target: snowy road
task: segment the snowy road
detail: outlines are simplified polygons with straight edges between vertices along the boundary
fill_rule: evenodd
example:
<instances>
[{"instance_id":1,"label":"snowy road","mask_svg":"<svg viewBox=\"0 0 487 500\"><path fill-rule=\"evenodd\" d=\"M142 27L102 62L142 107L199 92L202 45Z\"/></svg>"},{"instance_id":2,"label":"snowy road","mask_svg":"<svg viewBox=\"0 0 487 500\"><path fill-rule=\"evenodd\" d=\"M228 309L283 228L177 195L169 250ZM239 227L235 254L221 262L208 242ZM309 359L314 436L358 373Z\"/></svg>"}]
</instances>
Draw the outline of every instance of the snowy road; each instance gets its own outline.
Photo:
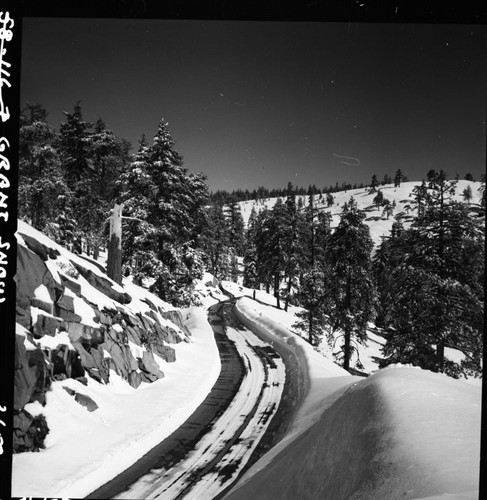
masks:
<instances>
[{"instance_id":1,"label":"snowy road","mask_svg":"<svg viewBox=\"0 0 487 500\"><path fill-rule=\"evenodd\" d=\"M218 305L210 310L210 320L218 342L222 359L222 373L214 389L202 405L204 416L192 416L178 435L171 438L168 444L146 460L145 469L151 471L141 476L142 463L138 470L134 469L131 480L123 479L123 475L115 479L110 486L92 493L89 498L172 499L179 498L212 499L225 490L237 479L266 431L279 406L284 387L286 371L283 361L273 349L250 331L236 324L232 311L234 305L227 303ZM216 415L211 421L204 421L212 412ZM222 347L223 339L227 344Z\"/></svg>"}]
</instances>

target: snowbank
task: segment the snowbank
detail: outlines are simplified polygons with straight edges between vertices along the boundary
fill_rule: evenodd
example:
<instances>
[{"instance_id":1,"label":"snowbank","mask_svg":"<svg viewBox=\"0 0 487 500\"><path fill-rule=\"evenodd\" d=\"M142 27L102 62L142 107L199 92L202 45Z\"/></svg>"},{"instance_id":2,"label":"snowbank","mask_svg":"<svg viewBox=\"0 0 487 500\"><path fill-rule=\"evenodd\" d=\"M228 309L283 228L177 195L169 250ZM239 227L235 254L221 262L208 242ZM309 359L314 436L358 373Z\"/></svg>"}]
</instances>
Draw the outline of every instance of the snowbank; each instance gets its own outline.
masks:
<instances>
[{"instance_id":1,"label":"snowbank","mask_svg":"<svg viewBox=\"0 0 487 500\"><path fill-rule=\"evenodd\" d=\"M324 412L319 419L300 439L283 449L262 469L232 491L226 498L233 499L293 499L340 498L373 499L381 498L394 499L444 498L467 499L478 498L480 445L481 389L458 380L416 368L402 367L391 367L370 376L353 385Z\"/></svg>"},{"instance_id":2,"label":"snowbank","mask_svg":"<svg viewBox=\"0 0 487 500\"><path fill-rule=\"evenodd\" d=\"M295 417L285 438L273 448L251 467L243 477L241 481L246 480L264 467L283 449L312 426L320 417L325 409L331 405L345 389L361 378L353 376L317 351L306 341L283 326L279 320L285 315L292 317L293 316L281 310L273 309L244 297L237 300L237 310L242 320L272 342L279 342L286 345L294 351L302 371L298 375L301 381L305 395L303 402Z\"/></svg>"},{"instance_id":3,"label":"snowbank","mask_svg":"<svg viewBox=\"0 0 487 500\"><path fill-rule=\"evenodd\" d=\"M206 319L206 314L201 309L193 308L185 311L186 321L185 325L191 332L191 343L184 342L173 346L176 351L177 363L168 363L155 356L157 362L166 377L151 384L144 383L137 389L133 389L112 370L109 384L103 385L88 377L88 386L72 379L52 383L52 390L47 393L47 403L44 408L38 403L30 403L25 409L34 415L41 413L46 417L50 430L45 442L46 449L38 453L21 453L13 456L12 496L63 497L82 498L121 472L155 445L169 435L187 419L210 391L220 372L220 360L212 330ZM92 398L98 406L97 410L91 413L80 405L64 390L63 386Z\"/></svg>"}]
</instances>

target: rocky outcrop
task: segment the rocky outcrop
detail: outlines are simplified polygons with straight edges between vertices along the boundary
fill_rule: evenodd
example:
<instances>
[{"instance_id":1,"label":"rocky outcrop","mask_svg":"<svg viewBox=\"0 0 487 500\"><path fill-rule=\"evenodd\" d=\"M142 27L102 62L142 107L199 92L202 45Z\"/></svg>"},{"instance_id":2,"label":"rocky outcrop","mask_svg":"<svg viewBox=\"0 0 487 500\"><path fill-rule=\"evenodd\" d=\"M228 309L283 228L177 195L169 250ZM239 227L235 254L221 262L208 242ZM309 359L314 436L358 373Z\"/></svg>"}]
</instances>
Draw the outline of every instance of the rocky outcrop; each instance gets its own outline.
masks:
<instances>
[{"instance_id":1,"label":"rocky outcrop","mask_svg":"<svg viewBox=\"0 0 487 500\"><path fill-rule=\"evenodd\" d=\"M15 353L15 451L35 450L42 447L42 436L46 434L48 426L40 425L41 419L32 417L23 409L27 404L38 400L43 406L46 402L46 393L53 382L74 379L86 385L88 376L102 384L109 383L111 369L136 389L142 382L151 383L164 377L154 356L158 355L167 362L174 362L176 358L174 349L167 344L182 342L185 338L182 317L176 311L161 317L162 309L147 298L143 299L150 309L145 312L132 312L125 306L133 301L129 294L116 290L117 285L109 279L98 274L73 258L69 260L64 255L59 263L60 252L56 248L52 248L23 233L22 240L18 246L17 281L17 322L26 329L26 337L16 334ZM100 309L90 301L89 289L77 282L80 275L95 289L112 300L115 307L106 306ZM72 395L78 403L94 412L97 407L96 403L85 395L77 392ZM53 345L52 341L42 344L43 337L55 337L62 332L67 332L57 346L41 349L39 345ZM50 270L52 259L58 271L57 281ZM84 318L89 310L89 321ZM173 318L179 325L170 322Z\"/></svg>"},{"instance_id":2,"label":"rocky outcrop","mask_svg":"<svg viewBox=\"0 0 487 500\"><path fill-rule=\"evenodd\" d=\"M116 291L112 286L112 282L108 278L104 278L101 276L75 262L72 261L72 263L80 274L96 289L113 300L122 304L129 304L132 299L127 293L121 293Z\"/></svg>"},{"instance_id":3,"label":"rocky outcrop","mask_svg":"<svg viewBox=\"0 0 487 500\"><path fill-rule=\"evenodd\" d=\"M182 312L179 310L173 310L165 311L159 310L162 317L170 321L177 326L184 332L189 336L192 334L189 331L185 326Z\"/></svg>"},{"instance_id":4,"label":"rocky outcrop","mask_svg":"<svg viewBox=\"0 0 487 500\"><path fill-rule=\"evenodd\" d=\"M159 368L153 356L153 352L144 351L142 358L138 360L139 364L139 369L141 370L142 374L141 374L143 381L152 382L156 380L164 377L163 373Z\"/></svg>"},{"instance_id":5,"label":"rocky outcrop","mask_svg":"<svg viewBox=\"0 0 487 500\"><path fill-rule=\"evenodd\" d=\"M13 420L13 449L14 453L17 453L25 451L38 451L44 447L44 440L49 431L49 429L45 418L42 414L35 417L23 409L22 411L14 411Z\"/></svg>"},{"instance_id":6,"label":"rocky outcrop","mask_svg":"<svg viewBox=\"0 0 487 500\"><path fill-rule=\"evenodd\" d=\"M79 404L84 407L90 412L92 412L99 408L94 400L88 396L75 391L63 385L63 389L71 396L74 396L74 400Z\"/></svg>"},{"instance_id":7,"label":"rocky outcrop","mask_svg":"<svg viewBox=\"0 0 487 500\"><path fill-rule=\"evenodd\" d=\"M45 395L50 386L53 373L52 365L41 349L35 348L27 351L24 342L24 337L16 334L15 345L14 382L15 389L14 396L14 410L20 410L28 403L38 401L42 404L45 404Z\"/></svg>"},{"instance_id":8,"label":"rocky outcrop","mask_svg":"<svg viewBox=\"0 0 487 500\"><path fill-rule=\"evenodd\" d=\"M40 242L34 238L28 235L19 232L27 247L34 253L38 255L43 261L47 261L49 258L56 259L60 254L57 249L48 247Z\"/></svg>"}]
</instances>

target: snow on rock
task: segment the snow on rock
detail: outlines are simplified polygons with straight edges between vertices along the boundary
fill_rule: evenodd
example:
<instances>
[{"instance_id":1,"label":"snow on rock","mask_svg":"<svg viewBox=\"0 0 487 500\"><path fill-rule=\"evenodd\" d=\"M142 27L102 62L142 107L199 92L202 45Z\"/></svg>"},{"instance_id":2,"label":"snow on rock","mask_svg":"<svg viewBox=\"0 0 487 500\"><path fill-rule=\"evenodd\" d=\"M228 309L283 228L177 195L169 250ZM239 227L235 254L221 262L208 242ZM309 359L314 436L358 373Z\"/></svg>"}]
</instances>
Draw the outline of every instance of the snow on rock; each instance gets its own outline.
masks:
<instances>
[{"instance_id":1,"label":"snow on rock","mask_svg":"<svg viewBox=\"0 0 487 500\"><path fill-rule=\"evenodd\" d=\"M15 391L13 488L17 496L80 496L88 493L118 473L180 425L207 395L219 373L220 362L212 331L204 316L195 310L179 311L126 278L122 287L105 276L101 265L87 257L71 253L22 221L18 221L17 316ZM203 325L198 328L192 323L194 316ZM125 457L121 460L111 460L120 453ZM75 457L67 462L66 456Z\"/></svg>"},{"instance_id":2,"label":"snow on rock","mask_svg":"<svg viewBox=\"0 0 487 500\"><path fill-rule=\"evenodd\" d=\"M191 342L183 342L174 346L177 356L177 363L168 363L155 354L153 359L164 373L165 377L150 384L144 383L138 389L134 389L112 370L107 384L100 384L90 378L86 378L86 385L79 380L69 379L53 382L51 391L46 394L47 404L31 403L24 408L32 415L45 415L50 431L45 440L45 449L38 453L27 452L13 455L12 496L59 497L82 498L121 472L181 425L204 399L218 377L220 370L220 361L212 330L206 319L206 314L198 308L185 310L184 322L191 334ZM90 398L99 407L91 413L85 409L68 393L64 387Z\"/></svg>"},{"instance_id":3,"label":"snow on rock","mask_svg":"<svg viewBox=\"0 0 487 500\"><path fill-rule=\"evenodd\" d=\"M481 389L443 375L408 367L392 367L380 371L354 384L330 405L300 439L285 447L253 475L248 475L224 498L233 499L259 499L278 498L282 499L347 498L367 499L478 498L480 445Z\"/></svg>"}]
</instances>

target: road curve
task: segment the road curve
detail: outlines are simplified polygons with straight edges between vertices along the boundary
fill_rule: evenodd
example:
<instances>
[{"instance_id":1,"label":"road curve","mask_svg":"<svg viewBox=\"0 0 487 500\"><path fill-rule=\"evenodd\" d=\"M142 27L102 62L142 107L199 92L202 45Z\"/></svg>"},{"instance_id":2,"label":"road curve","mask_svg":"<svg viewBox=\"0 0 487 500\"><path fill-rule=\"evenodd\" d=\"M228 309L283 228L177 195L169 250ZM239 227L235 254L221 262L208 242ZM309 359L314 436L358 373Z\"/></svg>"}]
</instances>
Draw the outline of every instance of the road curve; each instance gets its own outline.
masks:
<instances>
[{"instance_id":1,"label":"road curve","mask_svg":"<svg viewBox=\"0 0 487 500\"><path fill-rule=\"evenodd\" d=\"M169 468L183 459L204 434L207 428L215 418L225 410L233 399L243 378L244 366L232 342L223 333L223 321L218 303L209 312L209 319L214 329L215 337L221 361L221 372L211 391L202 403L182 426L142 457L130 467L86 497L88 499L102 499L117 498L133 483L153 469Z\"/></svg>"},{"instance_id":2,"label":"road curve","mask_svg":"<svg viewBox=\"0 0 487 500\"><path fill-rule=\"evenodd\" d=\"M181 427L132 466L111 481L90 494L87 498L154 498L168 499L181 498L211 499L219 497L235 482L245 468L250 457L264 452L265 448L259 452L255 450L260 440L267 442L267 446L275 442L275 431L268 437L267 430L278 407L281 411L280 401L284 390L286 395L284 383L287 369L280 358L252 333L238 324L233 313L233 304L228 301L209 308L209 319L214 331L222 362L222 371L213 389L203 403ZM233 325L226 329L225 322Z\"/></svg>"}]
</instances>

